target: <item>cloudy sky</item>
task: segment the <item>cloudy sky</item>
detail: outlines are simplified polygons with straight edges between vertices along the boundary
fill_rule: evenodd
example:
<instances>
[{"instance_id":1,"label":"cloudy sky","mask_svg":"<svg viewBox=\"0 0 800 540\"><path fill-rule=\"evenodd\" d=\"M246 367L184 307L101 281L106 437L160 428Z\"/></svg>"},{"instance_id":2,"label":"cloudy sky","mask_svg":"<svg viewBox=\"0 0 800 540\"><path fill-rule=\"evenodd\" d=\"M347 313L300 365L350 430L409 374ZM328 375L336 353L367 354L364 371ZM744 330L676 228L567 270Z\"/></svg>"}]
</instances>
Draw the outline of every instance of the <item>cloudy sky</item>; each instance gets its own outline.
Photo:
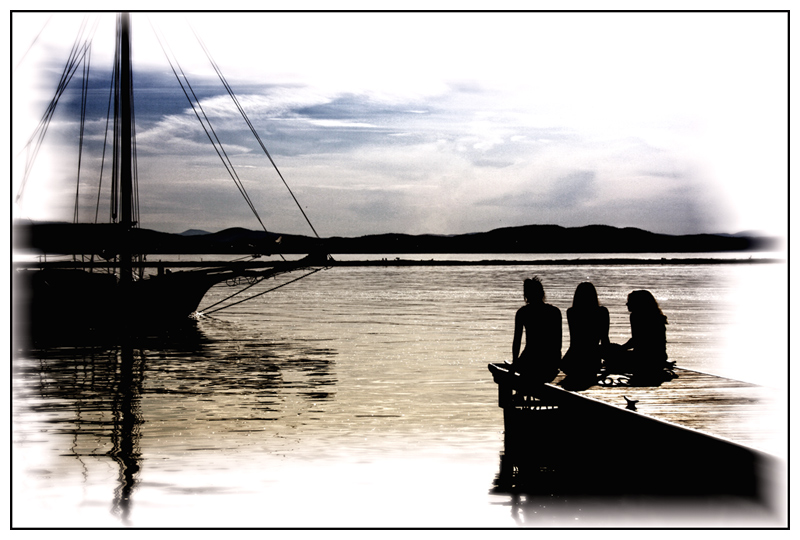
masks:
<instances>
[{"instance_id":1,"label":"cloudy sky","mask_svg":"<svg viewBox=\"0 0 800 540\"><path fill-rule=\"evenodd\" d=\"M529 224L630 226L671 234L752 230L784 235L788 221L787 124L788 49L787 14L777 13L264 13L133 14L139 189L142 226L172 233L194 228L212 231L234 226L260 228L197 121L154 37L158 31L181 64L268 230L312 234L299 210L217 79L191 29L198 33L228 80L283 175L321 236L349 236L386 232L452 234ZM84 15L16 12L12 17L14 195L19 192L25 144L49 99ZM77 75L63 98L14 213L17 218L72 220L76 195L79 88ZM97 99L87 114L79 215L82 222L94 220L103 126L107 102L113 14L90 14L89 29L99 19L92 50L90 94Z\"/></svg>"}]
</instances>

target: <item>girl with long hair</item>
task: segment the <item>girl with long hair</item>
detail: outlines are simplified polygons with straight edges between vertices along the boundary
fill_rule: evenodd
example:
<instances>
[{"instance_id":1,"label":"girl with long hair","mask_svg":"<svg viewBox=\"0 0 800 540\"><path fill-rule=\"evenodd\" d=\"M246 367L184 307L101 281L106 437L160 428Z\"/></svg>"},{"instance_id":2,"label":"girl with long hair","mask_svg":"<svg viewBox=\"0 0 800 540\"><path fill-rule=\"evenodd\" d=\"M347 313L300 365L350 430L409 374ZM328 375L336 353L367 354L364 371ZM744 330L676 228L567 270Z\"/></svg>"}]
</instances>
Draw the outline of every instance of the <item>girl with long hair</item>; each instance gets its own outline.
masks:
<instances>
[{"instance_id":1,"label":"girl with long hair","mask_svg":"<svg viewBox=\"0 0 800 540\"><path fill-rule=\"evenodd\" d=\"M635 290L628 295L626 304L630 312L631 338L621 346L625 353L615 357L606 359L606 365L609 371L619 373L629 373L643 377L647 376L656 375L664 370L672 367L674 363L669 362L666 350L666 327L668 323L667 318L661 310L656 300L648 290Z\"/></svg>"},{"instance_id":2,"label":"girl with long hair","mask_svg":"<svg viewBox=\"0 0 800 540\"><path fill-rule=\"evenodd\" d=\"M526 304L517 311L515 318L515 327L512 348L512 368L531 382L551 382L557 375L559 370L558 366L561 359L562 314L558 308L545 302L544 290L540 280L535 277L524 280L523 289ZM523 330L525 337L525 347L520 355Z\"/></svg>"},{"instance_id":3,"label":"girl with long hair","mask_svg":"<svg viewBox=\"0 0 800 540\"><path fill-rule=\"evenodd\" d=\"M569 348L562 360L561 369L566 375L572 378L596 380L602 366L602 350L609 345L609 313L607 308L600 305L596 289L592 283L584 282L578 285L574 294L572 306L567 311L570 340Z\"/></svg>"}]
</instances>

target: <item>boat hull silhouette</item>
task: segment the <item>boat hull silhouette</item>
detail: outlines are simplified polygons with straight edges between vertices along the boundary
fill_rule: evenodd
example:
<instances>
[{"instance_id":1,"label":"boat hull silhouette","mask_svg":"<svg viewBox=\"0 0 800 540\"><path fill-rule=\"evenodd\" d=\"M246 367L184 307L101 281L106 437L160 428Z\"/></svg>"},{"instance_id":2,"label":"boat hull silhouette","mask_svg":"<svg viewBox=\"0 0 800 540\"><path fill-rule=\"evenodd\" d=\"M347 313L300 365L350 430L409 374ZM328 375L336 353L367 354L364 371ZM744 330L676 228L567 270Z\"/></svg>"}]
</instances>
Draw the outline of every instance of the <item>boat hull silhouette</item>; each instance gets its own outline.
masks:
<instances>
[{"instance_id":1,"label":"boat hull silhouette","mask_svg":"<svg viewBox=\"0 0 800 540\"><path fill-rule=\"evenodd\" d=\"M160 273L131 283L126 288L114 274L80 269L51 268L18 272L17 292L19 320L25 320L25 333L35 340L99 333L103 334L160 331L189 324L207 292L216 284L239 278L260 279L309 267L310 258L296 262L276 263L267 269L256 269L229 267Z\"/></svg>"}]
</instances>

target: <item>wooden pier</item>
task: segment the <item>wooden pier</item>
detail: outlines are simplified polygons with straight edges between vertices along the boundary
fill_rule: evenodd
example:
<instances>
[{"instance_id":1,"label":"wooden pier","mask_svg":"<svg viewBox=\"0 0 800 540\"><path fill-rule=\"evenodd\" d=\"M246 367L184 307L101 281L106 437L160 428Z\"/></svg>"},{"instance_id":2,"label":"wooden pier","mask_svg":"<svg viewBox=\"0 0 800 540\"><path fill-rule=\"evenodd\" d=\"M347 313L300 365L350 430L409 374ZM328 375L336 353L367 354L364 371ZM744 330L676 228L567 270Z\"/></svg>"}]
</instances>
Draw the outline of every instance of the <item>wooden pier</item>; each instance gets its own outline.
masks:
<instances>
[{"instance_id":1,"label":"wooden pier","mask_svg":"<svg viewBox=\"0 0 800 540\"><path fill-rule=\"evenodd\" d=\"M500 490L572 494L611 495L641 494L701 496L714 495L740 496L758 499L765 497L773 486L781 462L770 451L773 447L772 399L770 391L756 385L690 370L676 368L671 378L650 386L636 385L629 377L616 375L582 385L571 383L561 375L549 384L530 385L504 365L490 364L489 368L498 386L498 405L504 409L505 451L496 484Z\"/></svg>"}]
</instances>

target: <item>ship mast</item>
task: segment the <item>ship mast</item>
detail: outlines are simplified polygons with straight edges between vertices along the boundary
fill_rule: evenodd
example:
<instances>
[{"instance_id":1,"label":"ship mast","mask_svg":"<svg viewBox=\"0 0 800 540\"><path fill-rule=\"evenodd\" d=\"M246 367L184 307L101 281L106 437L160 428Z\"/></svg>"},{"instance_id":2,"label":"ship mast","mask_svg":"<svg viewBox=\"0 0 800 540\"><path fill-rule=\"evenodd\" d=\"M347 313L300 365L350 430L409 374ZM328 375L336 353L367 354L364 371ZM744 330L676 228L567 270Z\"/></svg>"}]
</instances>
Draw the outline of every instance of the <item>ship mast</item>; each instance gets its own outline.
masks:
<instances>
[{"instance_id":1,"label":"ship mast","mask_svg":"<svg viewBox=\"0 0 800 540\"><path fill-rule=\"evenodd\" d=\"M132 125L131 102L132 96L130 44L130 18L128 13L120 13L120 73L121 81L120 90L121 161L120 180L121 212L120 275L120 284L124 291L128 289L133 280L132 263L132 257L130 243L131 230L133 226L132 207L133 190L132 173Z\"/></svg>"}]
</instances>

